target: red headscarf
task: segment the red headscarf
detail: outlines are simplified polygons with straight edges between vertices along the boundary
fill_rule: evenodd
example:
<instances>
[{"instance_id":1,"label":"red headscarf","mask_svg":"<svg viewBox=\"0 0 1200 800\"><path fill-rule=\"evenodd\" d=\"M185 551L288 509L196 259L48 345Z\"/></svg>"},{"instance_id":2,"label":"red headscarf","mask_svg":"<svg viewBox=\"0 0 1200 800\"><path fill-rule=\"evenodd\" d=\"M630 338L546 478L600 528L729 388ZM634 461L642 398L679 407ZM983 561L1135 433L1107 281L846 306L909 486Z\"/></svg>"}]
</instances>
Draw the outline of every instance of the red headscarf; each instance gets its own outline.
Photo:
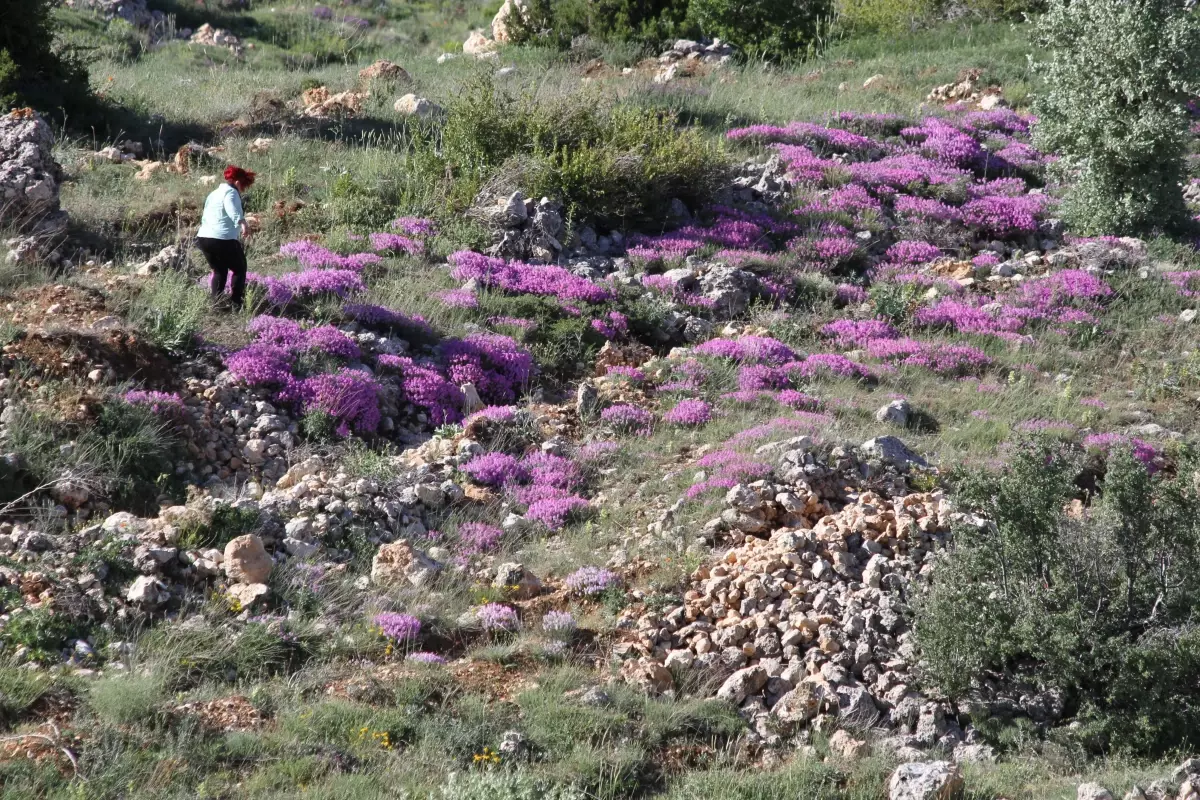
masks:
<instances>
[{"instance_id":1,"label":"red headscarf","mask_svg":"<svg viewBox=\"0 0 1200 800\"><path fill-rule=\"evenodd\" d=\"M248 188L255 182L255 173L236 166L230 165L224 170L224 179L228 182L237 182Z\"/></svg>"}]
</instances>

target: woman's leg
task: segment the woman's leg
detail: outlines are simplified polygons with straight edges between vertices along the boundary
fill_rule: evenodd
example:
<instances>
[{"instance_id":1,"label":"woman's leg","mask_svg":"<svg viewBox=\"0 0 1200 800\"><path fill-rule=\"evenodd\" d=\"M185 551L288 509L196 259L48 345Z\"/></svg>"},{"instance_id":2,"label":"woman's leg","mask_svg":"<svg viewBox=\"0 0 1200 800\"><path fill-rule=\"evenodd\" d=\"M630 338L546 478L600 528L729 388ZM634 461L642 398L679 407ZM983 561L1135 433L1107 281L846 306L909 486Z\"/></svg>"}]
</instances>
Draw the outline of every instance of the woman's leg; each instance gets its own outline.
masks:
<instances>
[{"instance_id":1,"label":"woman's leg","mask_svg":"<svg viewBox=\"0 0 1200 800\"><path fill-rule=\"evenodd\" d=\"M212 272L210 287L214 297L219 296L224 292L228 275L227 258L222 251L223 242L221 240L197 237L196 242L197 248L203 253Z\"/></svg>"},{"instance_id":2,"label":"woman's leg","mask_svg":"<svg viewBox=\"0 0 1200 800\"><path fill-rule=\"evenodd\" d=\"M235 309L241 309L244 304L244 295L247 271L247 261L243 245L238 241L234 240L230 249L229 267L233 274L232 280L231 293L232 304Z\"/></svg>"}]
</instances>

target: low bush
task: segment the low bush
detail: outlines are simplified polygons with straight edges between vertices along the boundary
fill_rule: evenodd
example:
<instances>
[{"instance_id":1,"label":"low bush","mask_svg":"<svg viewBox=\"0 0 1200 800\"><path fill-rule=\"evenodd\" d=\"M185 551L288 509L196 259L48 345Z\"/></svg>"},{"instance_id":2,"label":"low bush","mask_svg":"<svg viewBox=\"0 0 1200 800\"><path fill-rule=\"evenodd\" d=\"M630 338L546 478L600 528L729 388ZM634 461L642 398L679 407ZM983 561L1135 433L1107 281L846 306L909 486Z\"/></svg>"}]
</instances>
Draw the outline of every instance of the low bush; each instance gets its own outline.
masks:
<instances>
[{"instance_id":1,"label":"low bush","mask_svg":"<svg viewBox=\"0 0 1200 800\"><path fill-rule=\"evenodd\" d=\"M154 343L170 352L185 352L194 345L198 333L202 330L205 318L211 309L211 302L208 291L184 271L171 270L160 274L131 297L125 316Z\"/></svg>"},{"instance_id":2,"label":"low bush","mask_svg":"<svg viewBox=\"0 0 1200 800\"><path fill-rule=\"evenodd\" d=\"M70 640L78 638L86 633L85 627L77 621L46 607L40 607L12 614L0 631L0 641L8 651L20 647L26 648L26 657L33 662L56 663L60 658L61 652Z\"/></svg>"},{"instance_id":3,"label":"low bush","mask_svg":"<svg viewBox=\"0 0 1200 800\"><path fill-rule=\"evenodd\" d=\"M732 43L745 51L773 58L803 52L814 47L821 33L831 20L833 9L830 0L714 0L691 0L689 14L706 36L715 36Z\"/></svg>"},{"instance_id":4,"label":"low bush","mask_svg":"<svg viewBox=\"0 0 1200 800\"><path fill-rule=\"evenodd\" d=\"M92 685L88 697L89 705L101 720L118 725L126 725L152 722L165 713L162 704L166 697L160 678L150 675L119 675L101 680Z\"/></svg>"},{"instance_id":5,"label":"low bush","mask_svg":"<svg viewBox=\"0 0 1200 800\"><path fill-rule=\"evenodd\" d=\"M1034 14L1044 10L1046 0L836 0L836 13L839 27L850 32L897 32L922 28L946 19L971 18L1019 20L1028 14Z\"/></svg>"},{"instance_id":6,"label":"low bush","mask_svg":"<svg viewBox=\"0 0 1200 800\"><path fill-rule=\"evenodd\" d=\"M1073 718L1094 745L1152 755L1196 746L1200 729L1200 708L1195 689L1200 683L1200 633L1193 616L1200 599L1200 498L1195 459L1181 464L1176 474L1152 473L1128 448L1116 448L1109 454L1098 501L1084 513L1066 514L1063 507L1077 492L1073 482L1082 465L1065 446L1041 440L1018 449L1003 472L972 471L958 480L957 497L962 508L993 520L994 528L965 527L956 531L955 546L938 566L932 588L917 605L915 627L922 654L922 669L929 682L953 697L961 697L986 674L1000 671L1064 693L1066 718Z\"/></svg>"},{"instance_id":7,"label":"low bush","mask_svg":"<svg viewBox=\"0 0 1200 800\"><path fill-rule=\"evenodd\" d=\"M696 129L678 127L676 117L649 110L611 106L586 94L542 102L530 95L517 97L495 87L490 75L480 74L466 84L458 97L450 105L441 135L444 158L459 177L475 184L517 182L531 196L548 195L563 201L571 220L596 220L610 226L663 221L673 197L697 207L709 199L727 169L723 152Z\"/></svg>"},{"instance_id":8,"label":"low bush","mask_svg":"<svg viewBox=\"0 0 1200 800\"><path fill-rule=\"evenodd\" d=\"M666 41L683 36L698 35L695 25L688 17L689 0L533 0L527 4L528 12L513 26L513 39L519 43L529 42L564 47L578 45L578 37L583 34L600 41L638 42L657 47Z\"/></svg>"},{"instance_id":9,"label":"low bush","mask_svg":"<svg viewBox=\"0 0 1200 800\"><path fill-rule=\"evenodd\" d=\"M258 509L250 506L240 507L221 503L214 508L209 519L203 523L183 526L179 534L179 548L184 549L215 548L223 550L225 545L233 539L257 529L260 517Z\"/></svg>"},{"instance_id":10,"label":"low bush","mask_svg":"<svg viewBox=\"0 0 1200 800\"><path fill-rule=\"evenodd\" d=\"M938 0L838 0L837 9L839 21L843 27L853 31L900 31L919 27L934 18L940 4Z\"/></svg>"}]
</instances>

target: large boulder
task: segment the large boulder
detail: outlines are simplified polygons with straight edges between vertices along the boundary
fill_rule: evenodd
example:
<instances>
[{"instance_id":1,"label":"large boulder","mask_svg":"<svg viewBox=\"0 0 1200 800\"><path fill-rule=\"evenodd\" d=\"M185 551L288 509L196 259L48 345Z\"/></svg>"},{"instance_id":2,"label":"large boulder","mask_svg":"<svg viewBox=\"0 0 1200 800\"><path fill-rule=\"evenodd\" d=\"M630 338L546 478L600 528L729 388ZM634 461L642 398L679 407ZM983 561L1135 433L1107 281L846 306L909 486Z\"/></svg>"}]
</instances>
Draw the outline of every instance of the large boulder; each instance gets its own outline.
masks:
<instances>
[{"instance_id":1,"label":"large boulder","mask_svg":"<svg viewBox=\"0 0 1200 800\"><path fill-rule=\"evenodd\" d=\"M963 787L962 773L957 766L947 761L933 761L931 762L912 762L899 765L893 772L889 780L888 800L948 800L961 794Z\"/></svg>"},{"instance_id":2,"label":"large boulder","mask_svg":"<svg viewBox=\"0 0 1200 800\"><path fill-rule=\"evenodd\" d=\"M247 534L233 538L226 546L223 555L223 564L226 574L232 582L244 584L264 584L273 566L273 561L265 549L262 539L255 534Z\"/></svg>"},{"instance_id":3,"label":"large boulder","mask_svg":"<svg viewBox=\"0 0 1200 800\"><path fill-rule=\"evenodd\" d=\"M46 236L60 235L66 228L67 216L60 206L60 188L62 169L52 156L54 137L50 127L40 115L28 109L18 109L0 118L0 223L19 229L23 232Z\"/></svg>"}]
</instances>

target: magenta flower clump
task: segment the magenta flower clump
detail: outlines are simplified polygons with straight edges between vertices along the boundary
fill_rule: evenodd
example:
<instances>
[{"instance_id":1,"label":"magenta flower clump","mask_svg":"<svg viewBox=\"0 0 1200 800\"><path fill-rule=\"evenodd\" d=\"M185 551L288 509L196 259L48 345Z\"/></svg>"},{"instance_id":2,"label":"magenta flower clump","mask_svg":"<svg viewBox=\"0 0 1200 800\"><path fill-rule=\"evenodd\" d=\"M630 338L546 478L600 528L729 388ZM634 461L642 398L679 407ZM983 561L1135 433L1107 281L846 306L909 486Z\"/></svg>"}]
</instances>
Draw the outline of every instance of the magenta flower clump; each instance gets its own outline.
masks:
<instances>
[{"instance_id":1,"label":"magenta flower clump","mask_svg":"<svg viewBox=\"0 0 1200 800\"><path fill-rule=\"evenodd\" d=\"M163 415L177 415L183 413L185 407L182 399L178 393L169 393L157 391L133 390L127 392L121 396L122 400L131 405L147 406L153 413Z\"/></svg>"},{"instance_id":2,"label":"magenta flower clump","mask_svg":"<svg viewBox=\"0 0 1200 800\"><path fill-rule=\"evenodd\" d=\"M518 613L513 608L497 603L488 603L478 608L475 612L476 619L485 631L515 631L520 624Z\"/></svg>"},{"instance_id":3,"label":"magenta flower clump","mask_svg":"<svg viewBox=\"0 0 1200 800\"><path fill-rule=\"evenodd\" d=\"M621 585L621 579L617 573L607 569L591 566L585 566L568 575L564 582L569 589L575 594L585 596L592 596Z\"/></svg>"},{"instance_id":4,"label":"magenta flower clump","mask_svg":"<svg viewBox=\"0 0 1200 800\"><path fill-rule=\"evenodd\" d=\"M522 483L528 480L529 476L516 457L502 452L489 452L475 457L460 468L477 483L488 486L498 487L513 483Z\"/></svg>"},{"instance_id":5,"label":"magenta flower clump","mask_svg":"<svg viewBox=\"0 0 1200 800\"><path fill-rule=\"evenodd\" d=\"M416 639L421 629L421 623L418 618L406 614L389 612L376 615L374 619L374 623L384 636L398 643Z\"/></svg>"},{"instance_id":6,"label":"magenta flower clump","mask_svg":"<svg viewBox=\"0 0 1200 800\"><path fill-rule=\"evenodd\" d=\"M653 422L653 417L648 411L629 404L617 404L601 410L601 420L619 431L636 433L642 435L648 435Z\"/></svg>"},{"instance_id":7,"label":"magenta flower clump","mask_svg":"<svg viewBox=\"0 0 1200 800\"><path fill-rule=\"evenodd\" d=\"M697 399L681 400L673 409L663 415L663 421L672 424L688 427L700 427L711 420L711 407L707 402Z\"/></svg>"}]
</instances>

